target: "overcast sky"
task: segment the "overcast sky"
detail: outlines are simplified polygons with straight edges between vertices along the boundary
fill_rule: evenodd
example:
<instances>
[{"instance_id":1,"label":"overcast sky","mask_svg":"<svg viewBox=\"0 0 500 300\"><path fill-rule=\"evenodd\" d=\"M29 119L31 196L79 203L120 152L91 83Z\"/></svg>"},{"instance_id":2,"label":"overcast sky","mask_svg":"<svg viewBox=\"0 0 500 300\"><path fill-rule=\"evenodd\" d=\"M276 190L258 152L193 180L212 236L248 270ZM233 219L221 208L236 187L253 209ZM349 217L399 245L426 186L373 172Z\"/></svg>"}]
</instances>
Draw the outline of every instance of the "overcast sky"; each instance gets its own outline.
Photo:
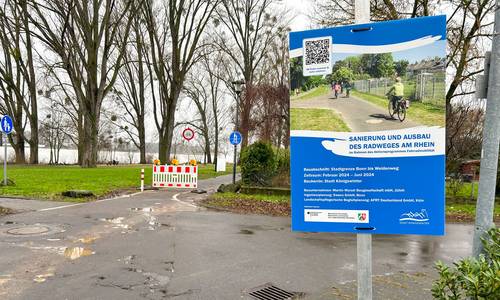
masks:
<instances>
[{"instance_id":1,"label":"overcast sky","mask_svg":"<svg viewBox=\"0 0 500 300\"><path fill-rule=\"evenodd\" d=\"M292 20L291 27L292 31L299 31L306 30L311 28L309 19L307 15L309 14L312 6L312 0L283 0L284 4L291 9L294 16L296 17Z\"/></svg>"}]
</instances>

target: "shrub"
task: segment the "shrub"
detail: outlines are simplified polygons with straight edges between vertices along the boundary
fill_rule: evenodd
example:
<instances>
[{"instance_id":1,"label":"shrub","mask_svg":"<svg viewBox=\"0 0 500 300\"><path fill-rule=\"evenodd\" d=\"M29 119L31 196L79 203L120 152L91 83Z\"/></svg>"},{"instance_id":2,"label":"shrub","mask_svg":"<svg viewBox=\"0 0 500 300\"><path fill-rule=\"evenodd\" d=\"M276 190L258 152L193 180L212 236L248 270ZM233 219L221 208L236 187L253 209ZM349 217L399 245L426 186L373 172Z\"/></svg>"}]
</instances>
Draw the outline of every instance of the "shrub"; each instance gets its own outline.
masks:
<instances>
[{"instance_id":1,"label":"shrub","mask_svg":"<svg viewBox=\"0 0 500 300\"><path fill-rule=\"evenodd\" d=\"M465 299L500 299L500 229L496 228L492 228L487 233L486 237L482 239L485 254L481 254L479 258L466 258L458 262L454 262L454 267L450 267L440 262L436 262L436 268L439 272L440 278L434 282L432 289L433 298L446 300Z\"/></svg>"},{"instance_id":2,"label":"shrub","mask_svg":"<svg viewBox=\"0 0 500 300\"><path fill-rule=\"evenodd\" d=\"M272 180L272 187L290 187L290 153L289 149L279 148L275 150L276 152L277 170L275 175Z\"/></svg>"},{"instance_id":3,"label":"shrub","mask_svg":"<svg viewBox=\"0 0 500 300\"><path fill-rule=\"evenodd\" d=\"M282 149L278 148L277 150L276 148L276 154L277 172L280 173L288 173L289 175L290 169L290 153L289 149Z\"/></svg>"},{"instance_id":4,"label":"shrub","mask_svg":"<svg viewBox=\"0 0 500 300\"><path fill-rule=\"evenodd\" d=\"M269 186L273 175L275 174L276 168L276 161L274 152L271 145L263 142L257 142L243 149L241 156L241 164L242 180L244 184L248 185Z\"/></svg>"}]
</instances>

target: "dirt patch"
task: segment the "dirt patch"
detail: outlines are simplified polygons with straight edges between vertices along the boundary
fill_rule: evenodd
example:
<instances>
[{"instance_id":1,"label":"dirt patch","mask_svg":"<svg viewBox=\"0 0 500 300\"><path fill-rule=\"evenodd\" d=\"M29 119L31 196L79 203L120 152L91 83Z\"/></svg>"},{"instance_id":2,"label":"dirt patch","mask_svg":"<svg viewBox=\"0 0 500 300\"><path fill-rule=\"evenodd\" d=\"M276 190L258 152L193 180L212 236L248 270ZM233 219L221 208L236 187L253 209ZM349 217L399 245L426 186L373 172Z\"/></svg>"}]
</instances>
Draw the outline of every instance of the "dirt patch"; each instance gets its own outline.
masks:
<instances>
[{"instance_id":1,"label":"dirt patch","mask_svg":"<svg viewBox=\"0 0 500 300\"><path fill-rule=\"evenodd\" d=\"M464 213L447 213L446 216L446 220L447 222L456 223L474 223L475 221L475 216L470 214ZM496 224L500 224L500 215L495 214L497 215L494 215L494 223Z\"/></svg>"},{"instance_id":2,"label":"dirt patch","mask_svg":"<svg viewBox=\"0 0 500 300\"><path fill-rule=\"evenodd\" d=\"M14 213L14 211L8 208L2 207L0 205L0 216L1 216Z\"/></svg>"},{"instance_id":3,"label":"dirt patch","mask_svg":"<svg viewBox=\"0 0 500 300\"><path fill-rule=\"evenodd\" d=\"M233 198L235 199L216 199L208 198L200 202L201 205L209 208L227 211L236 213L245 214L256 214L276 216L290 216L290 204L285 202L278 202L280 203L255 200Z\"/></svg>"}]
</instances>

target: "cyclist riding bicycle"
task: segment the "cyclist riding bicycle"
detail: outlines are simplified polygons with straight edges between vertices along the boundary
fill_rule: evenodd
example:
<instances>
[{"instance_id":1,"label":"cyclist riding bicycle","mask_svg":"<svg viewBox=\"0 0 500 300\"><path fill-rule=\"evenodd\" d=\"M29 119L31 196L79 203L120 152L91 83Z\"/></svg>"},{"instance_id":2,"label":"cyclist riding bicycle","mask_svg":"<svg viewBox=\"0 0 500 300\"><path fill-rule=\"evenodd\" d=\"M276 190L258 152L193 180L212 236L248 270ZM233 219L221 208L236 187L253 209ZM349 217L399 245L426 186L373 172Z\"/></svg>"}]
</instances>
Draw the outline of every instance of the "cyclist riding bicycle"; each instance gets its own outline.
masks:
<instances>
[{"instance_id":1,"label":"cyclist riding bicycle","mask_svg":"<svg viewBox=\"0 0 500 300\"><path fill-rule=\"evenodd\" d=\"M399 101L403 98L404 94L404 86L400 77L396 77L396 82L389 90L386 95L391 96L390 101L391 99L393 109L395 110L397 106L398 101Z\"/></svg>"}]
</instances>

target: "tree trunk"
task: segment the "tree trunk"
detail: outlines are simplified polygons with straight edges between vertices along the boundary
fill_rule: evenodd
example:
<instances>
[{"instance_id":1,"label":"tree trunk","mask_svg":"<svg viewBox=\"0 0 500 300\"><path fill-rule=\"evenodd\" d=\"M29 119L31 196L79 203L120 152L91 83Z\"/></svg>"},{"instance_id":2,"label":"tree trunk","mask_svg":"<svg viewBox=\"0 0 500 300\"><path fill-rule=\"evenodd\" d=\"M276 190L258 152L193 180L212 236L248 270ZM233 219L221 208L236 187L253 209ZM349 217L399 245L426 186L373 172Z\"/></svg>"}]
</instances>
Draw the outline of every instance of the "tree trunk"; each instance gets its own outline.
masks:
<instances>
[{"instance_id":1,"label":"tree trunk","mask_svg":"<svg viewBox=\"0 0 500 300\"><path fill-rule=\"evenodd\" d=\"M144 120L141 116L140 118L138 118L139 123L138 134L139 142L140 160L140 164L146 164L146 150L145 131Z\"/></svg>"},{"instance_id":2,"label":"tree trunk","mask_svg":"<svg viewBox=\"0 0 500 300\"><path fill-rule=\"evenodd\" d=\"M210 164L212 163L211 148L209 136L208 132L204 132L205 146L206 159L206 163Z\"/></svg>"},{"instance_id":3,"label":"tree trunk","mask_svg":"<svg viewBox=\"0 0 500 300\"><path fill-rule=\"evenodd\" d=\"M83 124L83 117L82 110L83 109L79 108L78 115L78 129L77 127L78 133L78 142L77 146L78 154L78 165L82 166L83 160L83 154L85 150L84 148L85 142L85 136Z\"/></svg>"},{"instance_id":4,"label":"tree trunk","mask_svg":"<svg viewBox=\"0 0 500 300\"><path fill-rule=\"evenodd\" d=\"M31 111L29 118L31 134L29 142L30 146L30 164L38 164L39 162L38 143L39 145L38 126L38 110L37 101L36 78L33 59L33 54L31 36L31 31L30 31L28 14L27 3L26 1L22 1L22 7L24 16L23 21L25 29L27 60L29 75L28 88L29 88Z\"/></svg>"},{"instance_id":5,"label":"tree trunk","mask_svg":"<svg viewBox=\"0 0 500 300\"><path fill-rule=\"evenodd\" d=\"M162 164L166 164L169 162L170 152L168 148L169 148L169 141L167 135L159 135L159 150L158 157L160 161ZM168 152L168 156L167 154Z\"/></svg>"},{"instance_id":6,"label":"tree trunk","mask_svg":"<svg viewBox=\"0 0 500 300\"><path fill-rule=\"evenodd\" d=\"M16 164L24 164L26 163L25 150L25 143L24 138L19 135L15 135L16 141L17 142L13 142L13 136L9 137L9 141L15 153L15 160ZM8 160L8 156L6 159Z\"/></svg>"},{"instance_id":7,"label":"tree trunk","mask_svg":"<svg viewBox=\"0 0 500 300\"><path fill-rule=\"evenodd\" d=\"M217 169L218 158L219 150L219 136L218 138L219 132L217 126L215 132L214 156L214 167L216 171ZM217 125L217 120L216 123Z\"/></svg>"},{"instance_id":8,"label":"tree trunk","mask_svg":"<svg viewBox=\"0 0 500 300\"><path fill-rule=\"evenodd\" d=\"M96 114L86 114L85 118L84 137L82 160L81 166L85 168L91 168L96 167L97 163L98 151L98 128L99 120Z\"/></svg>"}]
</instances>

